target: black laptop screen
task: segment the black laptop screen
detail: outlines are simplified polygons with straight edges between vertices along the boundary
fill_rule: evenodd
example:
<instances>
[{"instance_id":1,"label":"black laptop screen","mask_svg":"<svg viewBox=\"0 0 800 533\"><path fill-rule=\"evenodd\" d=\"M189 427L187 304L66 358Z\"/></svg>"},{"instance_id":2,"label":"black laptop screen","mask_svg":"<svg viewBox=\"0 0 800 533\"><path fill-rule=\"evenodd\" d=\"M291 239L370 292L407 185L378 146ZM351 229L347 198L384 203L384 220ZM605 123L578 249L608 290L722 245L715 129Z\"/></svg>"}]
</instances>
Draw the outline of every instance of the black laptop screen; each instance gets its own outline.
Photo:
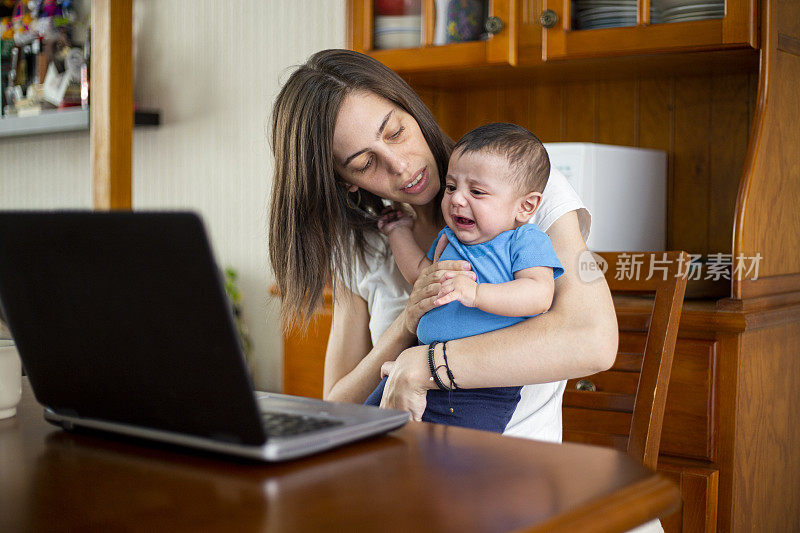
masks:
<instances>
[{"instance_id":1,"label":"black laptop screen","mask_svg":"<svg viewBox=\"0 0 800 533\"><path fill-rule=\"evenodd\" d=\"M244 365L230 310L201 220L191 213L0 212L0 301L39 402L57 412L257 445L264 441L249 377Z\"/></svg>"}]
</instances>

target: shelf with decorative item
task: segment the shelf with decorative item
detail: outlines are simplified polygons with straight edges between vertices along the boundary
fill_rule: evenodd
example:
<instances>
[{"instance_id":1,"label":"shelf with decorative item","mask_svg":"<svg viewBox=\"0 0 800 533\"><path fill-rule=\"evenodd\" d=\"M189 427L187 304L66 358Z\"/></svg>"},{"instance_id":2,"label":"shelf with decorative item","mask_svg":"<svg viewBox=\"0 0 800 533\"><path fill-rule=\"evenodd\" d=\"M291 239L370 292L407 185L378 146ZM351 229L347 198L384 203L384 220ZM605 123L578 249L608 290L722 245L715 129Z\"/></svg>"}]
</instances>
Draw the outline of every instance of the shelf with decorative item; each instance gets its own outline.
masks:
<instances>
[{"instance_id":1,"label":"shelf with decorative item","mask_svg":"<svg viewBox=\"0 0 800 533\"><path fill-rule=\"evenodd\" d=\"M535 18L530 24L541 29L542 60L595 57L687 51L701 51L737 48L757 48L758 0L613 0L542 0L542 13L532 13Z\"/></svg>"},{"instance_id":2,"label":"shelf with decorative item","mask_svg":"<svg viewBox=\"0 0 800 533\"><path fill-rule=\"evenodd\" d=\"M515 0L388 0L351 0L348 4L348 35L350 48L369 55L399 72L475 67L485 65L513 65L517 62Z\"/></svg>"},{"instance_id":3,"label":"shelf with decorative item","mask_svg":"<svg viewBox=\"0 0 800 533\"><path fill-rule=\"evenodd\" d=\"M450 74L478 69L503 70L508 68L531 67L563 72L564 59L595 59L601 62L619 57L641 58L657 69L666 55L705 54L699 68L708 68L705 57L715 57L725 63L724 53L741 56L738 51L755 53L758 46L758 0L544 0L538 4L529 0L494 0L487 2L474 1L476 5L483 5L482 32L476 39L460 42L460 35L442 37L442 32L458 31L454 21L459 16L449 11L453 6L469 11L466 0L421 0L415 36L409 37L410 29L387 23L385 19L409 20L416 15L393 16L380 14L385 7L383 0L351 0L348 4L350 48L374 57L402 75L431 74ZM586 65L576 63L573 70L580 74ZM386 32L396 32L395 41L387 40ZM391 0L401 5L411 0ZM549 67L559 62L563 66Z\"/></svg>"},{"instance_id":4,"label":"shelf with decorative item","mask_svg":"<svg viewBox=\"0 0 800 533\"><path fill-rule=\"evenodd\" d=\"M43 111L36 115L24 116L7 116L0 119L0 137L16 137L57 133L75 131L88 131L90 126L90 109L73 108L75 109ZM134 111L134 126L160 126L160 110L142 110Z\"/></svg>"}]
</instances>

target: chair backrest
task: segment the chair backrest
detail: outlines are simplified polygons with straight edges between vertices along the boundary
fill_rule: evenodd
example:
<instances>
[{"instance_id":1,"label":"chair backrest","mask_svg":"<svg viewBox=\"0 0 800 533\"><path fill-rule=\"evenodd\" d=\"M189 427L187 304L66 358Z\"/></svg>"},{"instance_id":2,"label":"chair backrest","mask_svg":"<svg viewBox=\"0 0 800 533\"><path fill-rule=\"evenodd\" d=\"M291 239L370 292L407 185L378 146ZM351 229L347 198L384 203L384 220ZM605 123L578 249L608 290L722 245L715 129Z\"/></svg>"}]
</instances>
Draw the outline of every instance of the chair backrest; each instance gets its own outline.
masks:
<instances>
[{"instance_id":1,"label":"chair backrest","mask_svg":"<svg viewBox=\"0 0 800 533\"><path fill-rule=\"evenodd\" d=\"M650 293L655 295L646 338L638 384L636 391L627 446L628 453L649 468L656 469L667 394L679 323L686 286L689 263L688 253L679 252L607 252L598 254L607 262L605 277L613 294L628 293L645 294Z\"/></svg>"}]
</instances>

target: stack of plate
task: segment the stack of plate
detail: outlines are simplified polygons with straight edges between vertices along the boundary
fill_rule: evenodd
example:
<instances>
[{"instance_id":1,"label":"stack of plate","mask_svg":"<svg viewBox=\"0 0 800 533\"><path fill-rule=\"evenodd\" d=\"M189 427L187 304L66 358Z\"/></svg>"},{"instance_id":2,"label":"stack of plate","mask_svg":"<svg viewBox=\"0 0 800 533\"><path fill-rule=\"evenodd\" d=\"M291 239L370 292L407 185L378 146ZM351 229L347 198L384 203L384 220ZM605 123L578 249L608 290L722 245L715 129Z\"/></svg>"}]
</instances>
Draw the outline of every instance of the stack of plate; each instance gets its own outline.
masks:
<instances>
[{"instance_id":1,"label":"stack of plate","mask_svg":"<svg viewBox=\"0 0 800 533\"><path fill-rule=\"evenodd\" d=\"M374 48L381 49L412 48L421 46L421 15L379 15L374 17Z\"/></svg>"},{"instance_id":2,"label":"stack of plate","mask_svg":"<svg viewBox=\"0 0 800 533\"><path fill-rule=\"evenodd\" d=\"M629 26L635 26L637 22L637 16L638 4L637 0L572 0L574 28L583 30ZM655 6L651 6L651 22L656 23L660 22L660 14Z\"/></svg>"},{"instance_id":3,"label":"stack of plate","mask_svg":"<svg viewBox=\"0 0 800 533\"><path fill-rule=\"evenodd\" d=\"M659 6L662 14L662 22L666 23L671 22L676 22L700 20L724 17L724 0L653 0L653 3Z\"/></svg>"}]
</instances>

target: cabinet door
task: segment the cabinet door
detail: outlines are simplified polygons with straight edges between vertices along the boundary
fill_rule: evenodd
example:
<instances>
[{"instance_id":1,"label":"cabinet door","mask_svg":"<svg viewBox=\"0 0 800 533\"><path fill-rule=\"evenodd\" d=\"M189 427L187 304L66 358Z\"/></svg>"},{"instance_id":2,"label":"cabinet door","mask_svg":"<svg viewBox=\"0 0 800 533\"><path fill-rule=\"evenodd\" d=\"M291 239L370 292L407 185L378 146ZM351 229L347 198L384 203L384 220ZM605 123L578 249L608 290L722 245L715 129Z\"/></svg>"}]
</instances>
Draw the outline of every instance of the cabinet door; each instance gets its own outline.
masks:
<instances>
[{"instance_id":1,"label":"cabinet door","mask_svg":"<svg viewBox=\"0 0 800 533\"><path fill-rule=\"evenodd\" d=\"M517 40L516 35L518 26L517 5L520 0L482 0L485 18L494 17L502 22L502 29L484 39L450 44L436 45L437 0L421 0L419 46L380 49L380 45L389 46L406 46L410 43L400 40L388 43L386 37L376 39L376 4L381 0L349 0L348 5L348 40L351 49L370 55L396 71L404 72L427 71L446 68L451 69L502 64L515 65L517 61ZM398 20L397 25L413 23L410 19ZM378 25L385 31L384 22L379 21Z\"/></svg>"},{"instance_id":2,"label":"cabinet door","mask_svg":"<svg viewBox=\"0 0 800 533\"><path fill-rule=\"evenodd\" d=\"M600 0L542 0L542 8L549 16L549 22L556 21L551 28L543 28L542 45L542 59L546 60L674 51L697 51L727 48L757 48L758 0L621 0L614 5Z\"/></svg>"}]
</instances>

